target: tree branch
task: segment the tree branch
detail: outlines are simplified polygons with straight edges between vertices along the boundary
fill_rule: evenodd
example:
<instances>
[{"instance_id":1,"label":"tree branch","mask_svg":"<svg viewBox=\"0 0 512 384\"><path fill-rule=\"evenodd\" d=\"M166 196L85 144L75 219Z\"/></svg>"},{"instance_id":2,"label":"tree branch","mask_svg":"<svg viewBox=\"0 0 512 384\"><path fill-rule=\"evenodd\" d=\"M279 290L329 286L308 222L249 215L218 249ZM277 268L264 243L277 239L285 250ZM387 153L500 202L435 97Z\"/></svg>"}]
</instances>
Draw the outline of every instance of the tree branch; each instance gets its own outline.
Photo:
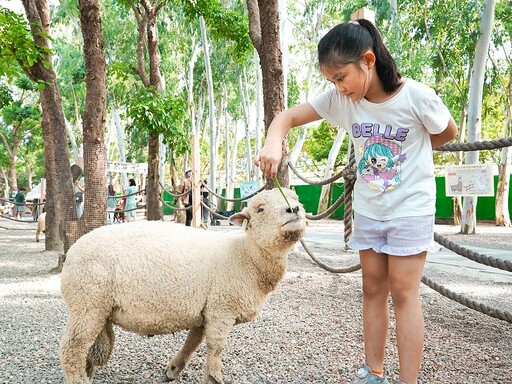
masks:
<instances>
[{"instance_id":1,"label":"tree branch","mask_svg":"<svg viewBox=\"0 0 512 384\"><path fill-rule=\"evenodd\" d=\"M261 52L262 42L261 26L260 15L259 9L258 0L247 0L248 15L249 21L249 34L254 46L259 53Z\"/></svg>"}]
</instances>

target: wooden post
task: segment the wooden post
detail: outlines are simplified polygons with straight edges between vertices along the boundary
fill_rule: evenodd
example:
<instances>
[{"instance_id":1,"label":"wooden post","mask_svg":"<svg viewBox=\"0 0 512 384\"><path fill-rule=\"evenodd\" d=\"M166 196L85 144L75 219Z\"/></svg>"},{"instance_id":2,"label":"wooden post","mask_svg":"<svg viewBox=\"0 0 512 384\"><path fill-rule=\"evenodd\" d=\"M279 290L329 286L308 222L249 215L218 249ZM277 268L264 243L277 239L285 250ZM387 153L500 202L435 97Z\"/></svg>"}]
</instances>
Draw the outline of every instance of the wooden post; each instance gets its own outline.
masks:
<instances>
[{"instance_id":1,"label":"wooden post","mask_svg":"<svg viewBox=\"0 0 512 384\"><path fill-rule=\"evenodd\" d=\"M191 137L192 150L191 151L191 162L192 176L191 180L192 186L192 221L191 226L198 228L201 224L202 217L201 216L201 206L200 187L201 183L200 172L200 154L199 135L193 134Z\"/></svg>"},{"instance_id":2,"label":"wooden post","mask_svg":"<svg viewBox=\"0 0 512 384\"><path fill-rule=\"evenodd\" d=\"M45 190L46 186L45 184L46 180L45 178L41 178L40 181L40 191L39 204L37 208L38 212L37 218L38 217L39 217L42 212L43 206L42 204L45 203Z\"/></svg>"},{"instance_id":3,"label":"wooden post","mask_svg":"<svg viewBox=\"0 0 512 384\"><path fill-rule=\"evenodd\" d=\"M374 24L375 24L375 13L374 11L367 8L361 8L353 13L351 16L351 20L353 21L359 19L364 19L370 21Z\"/></svg>"}]
</instances>

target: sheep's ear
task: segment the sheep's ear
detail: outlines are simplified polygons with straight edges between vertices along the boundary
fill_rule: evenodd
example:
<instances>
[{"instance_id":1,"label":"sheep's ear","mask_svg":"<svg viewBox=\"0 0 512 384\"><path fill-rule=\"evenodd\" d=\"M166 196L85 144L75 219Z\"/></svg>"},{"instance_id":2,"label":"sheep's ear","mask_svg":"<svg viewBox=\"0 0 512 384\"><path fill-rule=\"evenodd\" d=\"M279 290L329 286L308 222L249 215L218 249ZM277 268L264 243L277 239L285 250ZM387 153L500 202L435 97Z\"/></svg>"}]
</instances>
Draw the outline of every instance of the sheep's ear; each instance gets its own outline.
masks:
<instances>
[{"instance_id":1,"label":"sheep's ear","mask_svg":"<svg viewBox=\"0 0 512 384\"><path fill-rule=\"evenodd\" d=\"M243 226L244 220L250 221L250 216L246 207L240 212L230 216L229 218L229 222L230 224L242 227Z\"/></svg>"}]
</instances>

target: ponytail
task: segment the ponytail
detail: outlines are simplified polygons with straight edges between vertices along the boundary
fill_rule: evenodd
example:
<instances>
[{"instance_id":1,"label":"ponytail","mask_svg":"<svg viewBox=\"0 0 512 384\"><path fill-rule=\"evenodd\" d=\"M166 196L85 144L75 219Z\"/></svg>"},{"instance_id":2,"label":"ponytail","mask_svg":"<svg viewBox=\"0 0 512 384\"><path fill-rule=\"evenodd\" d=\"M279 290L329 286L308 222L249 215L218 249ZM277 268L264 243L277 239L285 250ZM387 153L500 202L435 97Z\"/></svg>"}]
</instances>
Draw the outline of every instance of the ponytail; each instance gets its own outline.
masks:
<instances>
[{"instance_id":1,"label":"ponytail","mask_svg":"<svg viewBox=\"0 0 512 384\"><path fill-rule=\"evenodd\" d=\"M326 34L320 41L318 45L318 60L320 66L333 66L338 67L353 63L357 63L362 59L365 52L370 50L374 53L376 60L376 71L383 85L383 88L386 93L391 93L397 89L400 85L401 76L397 68L395 61L384 44L377 28L372 22L364 19L357 19L359 20L337 25Z\"/></svg>"}]
</instances>

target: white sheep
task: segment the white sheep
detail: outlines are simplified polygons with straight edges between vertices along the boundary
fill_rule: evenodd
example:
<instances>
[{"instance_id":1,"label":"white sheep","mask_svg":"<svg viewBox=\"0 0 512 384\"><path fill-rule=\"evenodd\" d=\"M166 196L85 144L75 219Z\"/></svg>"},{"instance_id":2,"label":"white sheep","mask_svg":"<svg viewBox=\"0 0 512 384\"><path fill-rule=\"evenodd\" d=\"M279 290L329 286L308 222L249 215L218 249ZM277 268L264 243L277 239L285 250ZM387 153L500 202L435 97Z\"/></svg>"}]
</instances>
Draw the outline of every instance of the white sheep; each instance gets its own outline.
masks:
<instances>
[{"instance_id":1,"label":"white sheep","mask_svg":"<svg viewBox=\"0 0 512 384\"><path fill-rule=\"evenodd\" d=\"M206 338L207 354L204 383L223 383L221 355L228 335L234 325L252 320L261 312L266 296L275 289L285 274L288 252L304 233L306 224L304 211L294 191L284 190L291 205L290 208L278 190L263 191L255 196L243 211L230 217L230 222L245 228L245 233L218 233L162 222L139 222L123 225L101 227L80 238L68 251L61 278L61 290L69 310L69 318L60 346L60 358L66 381L71 384L90 383L95 366L103 366L110 357L114 342L113 324L142 335L166 334L188 329L188 336L177 356L168 363L164 374L167 381L176 379L187 365L202 341Z\"/></svg>"},{"instance_id":2,"label":"white sheep","mask_svg":"<svg viewBox=\"0 0 512 384\"><path fill-rule=\"evenodd\" d=\"M36 236L36 242L39 242L40 238L40 233L44 233L45 231L45 226L46 212L44 212L40 214L37 221Z\"/></svg>"}]
</instances>

